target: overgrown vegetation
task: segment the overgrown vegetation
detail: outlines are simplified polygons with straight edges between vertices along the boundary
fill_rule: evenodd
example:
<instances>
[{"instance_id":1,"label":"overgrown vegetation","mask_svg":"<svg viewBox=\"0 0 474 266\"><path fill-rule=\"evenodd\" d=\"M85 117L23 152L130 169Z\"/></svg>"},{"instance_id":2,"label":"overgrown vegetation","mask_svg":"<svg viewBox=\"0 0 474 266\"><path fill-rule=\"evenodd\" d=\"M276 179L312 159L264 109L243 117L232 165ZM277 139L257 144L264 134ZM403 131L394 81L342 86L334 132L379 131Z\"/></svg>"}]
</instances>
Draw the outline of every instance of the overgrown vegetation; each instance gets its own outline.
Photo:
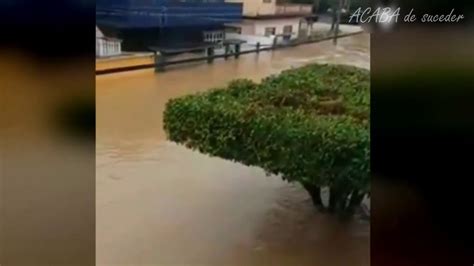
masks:
<instances>
[{"instance_id":1,"label":"overgrown vegetation","mask_svg":"<svg viewBox=\"0 0 474 266\"><path fill-rule=\"evenodd\" d=\"M167 104L164 119L165 128L169 139L206 154L239 162L247 165L260 167L269 173L280 175L284 180L301 183L311 196L315 205L332 212L351 213L369 190L369 171L370 145L369 128L370 104L369 71L349 66L323 65L310 65L301 68L285 71L279 75L266 78L259 84L246 80L238 80L230 83L228 87L171 100ZM330 187L329 206L323 206L320 193L322 187Z\"/></svg>"}]
</instances>

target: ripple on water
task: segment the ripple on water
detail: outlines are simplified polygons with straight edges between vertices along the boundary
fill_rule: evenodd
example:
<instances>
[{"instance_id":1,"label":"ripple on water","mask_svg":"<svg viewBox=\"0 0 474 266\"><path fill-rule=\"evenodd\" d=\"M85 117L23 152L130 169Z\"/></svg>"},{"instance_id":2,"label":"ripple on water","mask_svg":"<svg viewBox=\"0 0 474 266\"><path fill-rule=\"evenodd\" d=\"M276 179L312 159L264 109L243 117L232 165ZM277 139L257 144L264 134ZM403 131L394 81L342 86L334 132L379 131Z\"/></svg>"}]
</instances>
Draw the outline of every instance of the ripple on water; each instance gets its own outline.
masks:
<instances>
[{"instance_id":1,"label":"ripple on water","mask_svg":"<svg viewBox=\"0 0 474 266\"><path fill-rule=\"evenodd\" d=\"M308 195L299 185L286 183L276 176L266 177L262 170L203 155L166 141L163 129L162 116L165 104L169 99L223 85L235 78L248 78L257 80L288 68L314 62L348 64L369 68L369 38L366 34L340 39L337 50L331 41L251 55L242 56L239 60L216 60L213 65L204 64L191 67L174 69L157 75L152 70L99 77L96 82L97 148L97 185L97 255L98 265L195 265L199 263L206 266L277 265L287 266L326 265L369 265L369 224L359 220L348 223L341 223L330 216L317 212L313 207ZM335 53L342 55L336 59Z\"/></svg>"}]
</instances>

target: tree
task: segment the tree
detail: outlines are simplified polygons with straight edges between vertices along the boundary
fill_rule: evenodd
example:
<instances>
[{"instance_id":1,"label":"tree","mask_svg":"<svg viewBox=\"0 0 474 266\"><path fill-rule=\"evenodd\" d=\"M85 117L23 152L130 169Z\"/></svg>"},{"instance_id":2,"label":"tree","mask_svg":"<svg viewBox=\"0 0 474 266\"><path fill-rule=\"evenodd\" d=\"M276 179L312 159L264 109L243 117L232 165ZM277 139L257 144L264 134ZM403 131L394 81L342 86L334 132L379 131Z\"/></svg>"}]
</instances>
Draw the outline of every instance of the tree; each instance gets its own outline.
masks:
<instances>
[{"instance_id":1,"label":"tree","mask_svg":"<svg viewBox=\"0 0 474 266\"><path fill-rule=\"evenodd\" d=\"M289 70L277 76L272 76L257 84L247 80L236 80L226 88L170 100L167 104L164 117L164 127L169 139L206 154L238 162L247 165L260 167L269 173L281 176L286 181L300 183L309 193L315 206L341 214L351 214L369 190L369 169L370 149L369 126L370 80L368 71L354 67L329 65L312 65L301 68ZM330 189L329 206L323 206L321 199L321 190L324 186Z\"/></svg>"}]
</instances>

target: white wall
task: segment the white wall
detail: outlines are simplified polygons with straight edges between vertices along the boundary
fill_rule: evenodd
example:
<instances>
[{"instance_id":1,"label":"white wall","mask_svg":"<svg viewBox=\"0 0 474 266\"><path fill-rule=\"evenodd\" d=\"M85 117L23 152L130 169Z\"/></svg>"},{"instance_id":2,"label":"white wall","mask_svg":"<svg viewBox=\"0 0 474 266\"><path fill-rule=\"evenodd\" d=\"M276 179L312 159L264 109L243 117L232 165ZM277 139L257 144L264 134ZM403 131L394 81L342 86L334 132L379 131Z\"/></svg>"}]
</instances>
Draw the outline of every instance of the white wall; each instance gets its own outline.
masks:
<instances>
[{"instance_id":1,"label":"white wall","mask_svg":"<svg viewBox=\"0 0 474 266\"><path fill-rule=\"evenodd\" d=\"M296 19L283 19L261 20L256 20L254 26L255 24L255 35L265 36L265 29L268 27L275 27L276 31L276 35L284 34L283 33L284 26L291 25L292 27L292 39L297 38L297 37L299 26L300 19L298 18L294 18Z\"/></svg>"},{"instance_id":2,"label":"white wall","mask_svg":"<svg viewBox=\"0 0 474 266\"><path fill-rule=\"evenodd\" d=\"M237 39L246 41L248 45L249 44L254 45L259 41L261 45L273 45L273 43L275 36L265 36L265 29L268 27L275 27L275 35L279 35L283 34L284 26L288 25L292 25L292 32L291 39L294 39L298 37L300 22L300 18L292 18L290 19L282 19L260 20L244 20L240 26L241 30L241 34L235 33L226 33L226 39ZM281 43L284 41L282 37L277 38L277 43Z\"/></svg>"},{"instance_id":3,"label":"white wall","mask_svg":"<svg viewBox=\"0 0 474 266\"><path fill-rule=\"evenodd\" d=\"M251 45L255 45L259 43L263 46L272 46L273 44L274 37L258 36L254 35L250 35L234 33L226 33L226 39L236 39L246 41L246 44Z\"/></svg>"}]
</instances>

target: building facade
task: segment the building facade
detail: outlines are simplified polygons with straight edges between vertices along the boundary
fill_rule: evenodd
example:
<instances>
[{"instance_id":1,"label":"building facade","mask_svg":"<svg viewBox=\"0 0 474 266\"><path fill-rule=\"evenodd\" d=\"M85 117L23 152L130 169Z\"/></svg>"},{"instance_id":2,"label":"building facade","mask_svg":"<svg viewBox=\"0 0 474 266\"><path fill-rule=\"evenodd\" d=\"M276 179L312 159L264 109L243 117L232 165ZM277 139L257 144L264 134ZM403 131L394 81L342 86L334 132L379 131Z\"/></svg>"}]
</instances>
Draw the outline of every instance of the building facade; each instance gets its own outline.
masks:
<instances>
[{"instance_id":1,"label":"building facade","mask_svg":"<svg viewBox=\"0 0 474 266\"><path fill-rule=\"evenodd\" d=\"M310 28L310 18L312 18L312 5L304 4L290 4L284 1L280 0L226 0L229 2L239 2L243 4L243 14L244 20L239 23L235 23L227 24L227 38L232 38L244 40L249 44L254 45L257 41L261 44L268 45L275 43L282 43L293 40L302 36L308 36Z\"/></svg>"},{"instance_id":2,"label":"building facade","mask_svg":"<svg viewBox=\"0 0 474 266\"><path fill-rule=\"evenodd\" d=\"M282 0L225 0L228 2L239 3L243 3L243 14L245 18L268 17L291 16L305 16L312 13L312 5L304 4L296 4L288 3Z\"/></svg>"}]
</instances>

